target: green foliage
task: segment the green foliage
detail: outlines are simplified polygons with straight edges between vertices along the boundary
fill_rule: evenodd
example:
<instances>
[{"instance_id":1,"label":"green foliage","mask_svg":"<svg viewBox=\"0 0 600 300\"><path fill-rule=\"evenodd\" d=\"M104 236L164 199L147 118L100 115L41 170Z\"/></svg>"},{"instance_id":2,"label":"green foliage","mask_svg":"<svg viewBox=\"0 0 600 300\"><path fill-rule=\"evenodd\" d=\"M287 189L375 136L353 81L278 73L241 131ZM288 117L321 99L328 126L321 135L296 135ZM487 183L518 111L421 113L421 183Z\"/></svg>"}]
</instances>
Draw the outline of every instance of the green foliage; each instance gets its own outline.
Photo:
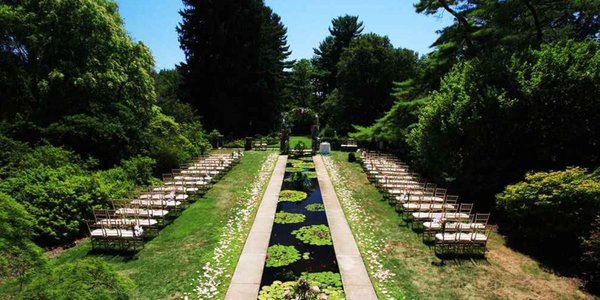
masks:
<instances>
[{"instance_id":1,"label":"green foliage","mask_svg":"<svg viewBox=\"0 0 600 300\"><path fill-rule=\"evenodd\" d=\"M595 221L591 226L592 230L589 236L582 240L581 246L582 252L582 264L584 268L587 281L587 287L591 290L596 292L600 291L600 216L599 214Z\"/></svg>"},{"instance_id":2,"label":"green foliage","mask_svg":"<svg viewBox=\"0 0 600 300\"><path fill-rule=\"evenodd\" d=\"M107 0L52 0L43 2L26 0L5 2L0 8L0 31L4 33L0 38L0 43L7 46L0 49L0 92L3 96L0 117L9 123L12 135L35 142L42 138L48 139L52 144L64 146L84 155L90 154L99 159L103 166L109 166L144 147L144 132L150 118L150 112L155 96L152 77L153 59L147 47L132 40L125 31L115 2Z\"/></svg>"},{"instance_id":3,"label":"green foliage","mask_svg":"<svg viewBox=\"0 0 600 300\"><path fill-rule=\"evenodd\" d=\"M279 195L279 201L294 202L300 202L307 198L308 194L306 192L294 190L282 190Z\"/></svg>"},{"instance_id":4,"label":"green foliage","mask_svg":"<svg viewBox=\"0 0 600 300\"><path fill-rule=\"evenodd\" d=\"M306 59L300 59L293 66L286 81L285 93L289 100L285 102L286 109L290 109L296 107L303 107L317 109L316 90L314 82L315 71L310 60Z\"/></svg>"},{"instance_id":5,"label":"green foliage","mask_svg":"<svg viewBox=\"0 0 600 300\"><path fill-rule=\"evenodd\" d=\"M319 287L324 288L342 288L342 282L340 273L328 272L319 272L315 273L303 272L301 277L306 279L310 282L314 282L318 283Z\"/></svg>"},{"instance_id":6,"label":"green foliage","mask_svg":"<svg viewBox=\"0 0 600 300\"><path fill-rule=\"evenodd\" d=\"M72 152L51 146L46 145L33 148L21 148L23 152L11 154L9 159L2 168L2 172L6 178L0 182L0 190L12 197L24 206L26 210L34 217L32 226L35 241L43 245L52 245L68 242L79 235L85 227L84 220L91 218L91 211L94 206L100 206L107 207L109 199L119 199L127 196L139 185L148 185L153 179L151 175L154 167L154 161L146 157L135 157L129 160L123 160L120 167L91 173L88 168L95 165L94 160L82 161L80 157Z\"/></svg>"},{"instance_id":7,"label":"green foliage","mask_svg":"<svg viewBox=\"0 0 600 300\"><path fill-rule=\"evenodd\" d=\"M121 166L106 170L98 171L93 173L92 176L98 183L101 193L111 199L124 199L130 197L132 192L135 191L137 186L146 186L150 185L158 180L152 176L155 163L153 159L146 157L138 157L140 156L128 160L122 161Z\"/></svg>"},{"instance_id":8,"label":"green foliage","mask_svg":"<svg viewBox=\"0 0 600 300\"><path fill-rule=\"evenodd\" d=\"M87 168L95 165L95 161L92 159L84 162L79 156L70 151L60 148L48 145L44 145L33 148L29 147L25 144L5 137L5 141L12 147L5 154L6 159L0 165L0 178L10 176L23 169L33 168L41 166L46 166L50 168L56 168L67 165L79 165L83 168Z\"/></svg>"},{"instance_id":9,"label":"green foliage","mask_svg":"<svg viewBox=\"0 0 600 300\"><path fill-rule=\"evenodd\" d=\"M278 224L288 224L301 223L305 221L306 217L304 214L297 213L279 212L275 214L275 217L274 222Z\"/></svg>"},{"instance_id":10,"label":"green foliage","mask_svg":"<svg viewBox=\"0 0 600 300\"><path fill-rule=\"evenodd\" d=\"M434 14L442 10L453 16L456 22L440 31L440 36L433 45L436 49L429 56L430 60L423 77L419 78L426 85L435 88L437 83L430 81L435 80L452 68L454 64L463 60L481 56L488 52L498 49L507 49L512 53L517 53L532 48L538 48L541 44L554 42L568 39L583 40L587 38L592 38L597 40L600 33L600 4L596 1L544 0L535 1L525 0L502 1L486 0L476 2L463 0L446 0L442 1L428 0L421 0L415 4L417 13Z\"/></svg>"},{"instance_id":11,"label":"green foliage","mask_svg":"<svg viewBox=\"0 0 600 300\"><path fill-rule=\"evenodd\" d=\"M22 277L26 271L34 267L42 266L45 262L43 251L30 241L32 234L33 219L23 206L7 195L0 192L0 280L9 278Z\"/></svg>"},{"instance_id":12,"label":"green foliage","mask_svg":"<svg viewBox=\"0 0 600 300\"><path fill-rule=\"evenodd\" d=\"M304 252L302 255L302 259L305 260L309 260L310 258L310 252Z\"/></svg>"},{"instance_id":13,"label":"green foliage","mask_svg":"<svg viewBox=\"0 0 600 300\"><path fill-rule=\"evenodd\" d=\"M149 124L150 138L151 143L148 147L147 154L157 161L157 174L169 172L172 168L177 168L179 164L190 161L193 157L204 153L210 146L204 135L202 127L199 122L181 124L177 123L173 117L163 114L158 107L154 106L154 116Z\"/></svg>"},{"instance_id":14,"label":"green foliage","mask_svg":"<svg viewBox=\"0 0 600 300\"><path fill-rule=\"evenodd\" d=\"M407 80L416 76L418 57L416 53L407 49L395 49L388 38L374 34L367 34L356 38L342 54L338 67L337 85L338 93L330 95L323 105L328 117L328 125L345 132L351 129L351 125L368 125L383 114L387 110L391 108L394 100L391 95L394 82Z\"/></svg>"},{"instance_id":15,"label":"green foliage","mask_svg":"<svg viewBox=\"0 0 600 300\"><path fill-rule=\"evenodd\" d=\"M287 299L298 299L315 300L319 299L340 300L345 299L345 295L341 286L332 287L327 284L320 283L317 279L322 279L330 281L336 275L341 278L339 274L328 272L324 272L320 273L304 273L299 281L286 281L288 282L274 281L270 286L263 286L260 291L258 299L262 300L271 299L278 299L282 300ZM303 282L307 282L314 290L314 286L319 287L319 290L314 292L310 289L306 291L299 287ZM326 296L326 298L322 298L322 294ZM325 273L330 273L330 275Z\"/></svg>"},{"instance_id":16,"label":"green foliage","mask_svg":"<svg viewBox=\"0 0 600 300\"><path fill-rule=\"evenodd\" d=\"M310 188L311 183L308 181L308 177L306 173L299 170L293 169L297 172L292 172L290 176L285 179L285 182L291 183L290 184L289 188L291 189L300 190L308 188Z\"/></svg>"},{"instance_id":17,"label":"green foliage","mask_svg":"<svg viewBox=\"0 0 600 300\"><path fill-rule=\"evenodd\" d=\"M298 141L294 146L294 150L296 153L303 154L303 151L307 148L306 144L302 141Z\"/></svg>"},{"instance_id":18,"label":"green foliage","mask_svg":"<svg viewBox=\"0 0 600 300\"><path fill-rule=\"evenodd\" d=\"M362 21L359 21L358 16L345 15L336 18L332 20L332 25L329 30L330 35L323 40L315 51L315 55L313 59L313 65L315 68L316 85L318 93L324 96L328 95L337 88L337 84L338 64L344 50L350 46L351 42L361 34L364 28Z\"/></svg>"},{"instance_id":19,"label":"green foliage","mask_svg":"<svg viewBox=\"0 0 600 300\"><path fill-rule=\"evenodd\" d=\"M180 73L174 69L164 69L154 74L155 84L155 88L157 96L157 104L161 109L164 114L171 116L179 123L194 123L199 119L194 110L189 104L181 101L183 97L180 87L182 80Z\"/></svg>"},{"instance_id":20,"label":"green foliage","mask_svg":"<svg viewBox=\"0 0 600 300\"><path fill-rule=\"evenodd\" d=\"M284 87L284 69L289 65L286 61L289 54L286 38L286 29L277 15L260 0L253 0L240 3L232 3L220 1L196 1L186 0L181 14L183 19L178 28L180 44L188 59L179 68L183 81L184 100L192 105L202 116L204 124L209 128L215 128L226 134L234 133L235 137L269 131L278 118L279 101Z\"/></svg>"},{"instance_id":21,"label":"green foliage","mask_svg":"<svg viewBox=\"0 0 600 300\"><path fill-rule=\"evenodd\" d=\"M506 226L511 232L510 238L547 255L557 255L564 259L578 258L579 239L589 236L592 222L600 212L600 181L592 178L581 168L569 168L563 171L528 173L523 182L507 186L503 192L497 195L498 206L506 220Z\"/></svg>"},{"instance_id":22,"label":"green foliage","mask_svg":"<svg viewBox=\"0 0 600 300\"><path fill-rule=\"evenodd\" d=\"M302 173L303 169L294 167L286 167L285 172L292 173Z\"/></svg>"},{"instance_id":23,"label":"green foliage","mask_svg":"<svg viewBox=\"0 0 600 300\"><path fill-rule=\"evenodd\" d=\"M307 171L309 172L304 172L305 176L306 175L308 179L316 179L317 177L317 173L314 171Z\"/></svg>"},{"instance_id":24,"label":"green foliage","mask_svg":"<svg viewBox=\"0 0 600 300\"><path fill-rule=\"evenodd\" d=\"M314 204L310 204L305 207L306 209L307 210L313 212L318 212L325 211L324 205L323 204L313 203Z\"/></svg>"},{"instance_id":25,"label":"green foliage","mask_svg":"<svg viewBox=\"0 0 600 300\"><path fill-rule=\"evenodd\" d=\"M288 162L291 163L294 168L303 169L314 169L315 167L313 162L311 161L304 161L296 159L293 159Z\"/></svg>"},{"instance_id":26,"label":"green foliage","mask_svg":"<svg viewBox=\"0 0 600 300\"><path fill-rule=\"evenodd\" d=\"M429 97L409 100L395 94L396 101L390 110L382 117L376 120L375 123L368 127L354 126L355 132L349 135L358 141L365 142L388 141L405 152L408 152L408 146L406 142L407 135L417 122L421 108L425 106L429 101ZM399 89L399 83L396 88Z\"/></svg>"},{"instance_id":27,"label":"green foliage","mask_svg":"<svg viewBox=\"0 0 600 300\"><path fill-rule=\"evenodd\" d=\"M121 167L125 173L128 181L132 182L137 185L149 185L154 178L152 176L153 170L156 164L154 160L148 157L137 156L137 157L132 158L121 162Z\"/></svg>"},{"instance_id":28,"label":"green foliage","mask_svg":"<svg viewBox=\"0 0 600 300\"><path fill-rule=\"evenodd\" d=\"M326 225L320 224L322 225L316 225L304 226L296 230L292 231L292 233L295 237L301 241L306 244L319 246L328 245L332 245L331 233Z\"/></svg>"},{"instance_id":29,"label":"green foliage","mask_svg":"<svg viewBox=\"0 0 600 300\"><path fill-rule=\"evenodd\" d=\"M270 246L267 250L267 254L266 265L268 267L279 267L286 266L300 260L301 256L298 250L293 246L289 246L281 245L277 244L277 245Z\"/></svg>"},{"instance_id":30,"label":"green foliage","mask_svg":"<svg viewBox=\"0 0 600 300\"><path fill-rule=\"evenodd\" d=\"M42 271L34 275L31 282L27 287L23 294L25 299L132 299L133 283L129 280L116 272L104 262L98 259L83 259L72 263L60 265L48 271Z\"/></svg>"},{"instance_id":31,"label":"green foliage","mask_svg":"<svg viewBox=\"0 0 600 300\"><path fill-rule=\"evenodd\" d=\"M98 181L84 172L76 165L71 165L55 168L44 166L17 171L14 175L0 182L0 191L10 195L25 207L32 215L36 221L33 227L36 241L43 245L51 245L66 242L78 236L81 231L85 226L84 221L91 216L92 207L96 205L108 206L108 195L102 193Z\"/></svg>"},{"instance_id":32,"label":"green foliage","mask_svg":"<svg viewBox=\"0 0 600 300\"><path fill-rule=\"evenodd\" d=\"M484 59L477 59L460 65L444 77L440 90L431 94L431 100L421 111L418 123L409 134L408 141L422 170L438 178L453 180L461 193L483 200L486 206L492 206L486 199L500 191L505 184L519 179L525 171L534 169L564 168L565 166L597 164L600 158L600 127L587 125L600 123L600 47L596 41L570 42L545 45L539 50L530 50L525 56L514 56L508 53L500 52Z\"/></svg>"}]
</instances>

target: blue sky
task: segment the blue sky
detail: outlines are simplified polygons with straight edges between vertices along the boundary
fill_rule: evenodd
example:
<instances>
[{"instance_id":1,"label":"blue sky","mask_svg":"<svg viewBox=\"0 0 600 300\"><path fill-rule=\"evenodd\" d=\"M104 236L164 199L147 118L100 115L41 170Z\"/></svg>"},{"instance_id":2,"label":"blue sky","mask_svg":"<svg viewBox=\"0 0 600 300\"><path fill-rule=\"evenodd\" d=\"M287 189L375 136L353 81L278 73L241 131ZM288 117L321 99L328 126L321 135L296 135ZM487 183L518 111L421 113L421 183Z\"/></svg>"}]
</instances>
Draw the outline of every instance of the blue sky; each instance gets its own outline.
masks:
<instances>
[{"instance_id":1,"label":"blue sky","mask_svg":"<svg viewBox=\"0 0 600 300\"><path fill-rule=\"evenodd\" d=\"M424 54L430 51L429 46L437 37L436 31L452 23L451 15L429 16L421 15L414 12L413 1L405 0L266 0L266 4L281 16L283 22L288 29L288 42L291 47L293 59L312 57L314 48L328 35L328 28L332 19L343 14L358 15L365 25L365 32L372 32L388 36L396 47L408 48ZM181 19L178 12L182 7L182 0L117 0L127 30L134 39L143 41L151 50L156 60L156 69L172 68L185 58L179 46L176 28Z\"/></svg>"}]
</instances>

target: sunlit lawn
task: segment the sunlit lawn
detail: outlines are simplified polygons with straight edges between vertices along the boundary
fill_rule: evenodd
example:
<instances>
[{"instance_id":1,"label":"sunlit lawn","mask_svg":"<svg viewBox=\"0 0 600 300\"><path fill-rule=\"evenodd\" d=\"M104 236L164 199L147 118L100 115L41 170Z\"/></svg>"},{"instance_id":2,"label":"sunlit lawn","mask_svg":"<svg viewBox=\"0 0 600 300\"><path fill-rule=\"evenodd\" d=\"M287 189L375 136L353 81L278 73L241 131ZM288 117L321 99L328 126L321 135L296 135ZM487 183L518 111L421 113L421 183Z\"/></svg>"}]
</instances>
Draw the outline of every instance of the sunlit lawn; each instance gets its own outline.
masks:
<instances>
[{"instance_id":1,"label":"sunlit lawn","mask_svg":"<svg viewBox=\"0 0 600 300\"><path fill-rule=\"evenodd\" d=\"M304 143L306 148L310 148L311 146L311 141L310 137L302 136L290 136L289 142L290 142L289 144L291 148L294 148L299 141L300 143L300 141Z\"/></svg>"},{"instance_id":2,"label":"sunlit lawn","mask_svg":"<svg viewBox=\"0 0 600 300\"><path fill-rule=\"evenodd\" d=\"M440 260L435 256L431 247L423 243L420 235L406 226L393 207L385 201L380 193L368 180L359 163L347 163L347 153L334 152L332 156L342 175L351 179L347 188L353 192L354 199L370 218L358 224L349 221L353 231L367 228L386 241L385 247L379 251L385 268L390 270L397 275L384 287L396 295L402 295L409 299L537 299L541 297L545 299L592 299L592 297L580 291L576 280L557 276L540 267L536 261L505 246L503 238L496 234L492 234L485 259L450 260L440 267ZM378 270L369 269L371 277Z\"/></svg>"}]
</instances>

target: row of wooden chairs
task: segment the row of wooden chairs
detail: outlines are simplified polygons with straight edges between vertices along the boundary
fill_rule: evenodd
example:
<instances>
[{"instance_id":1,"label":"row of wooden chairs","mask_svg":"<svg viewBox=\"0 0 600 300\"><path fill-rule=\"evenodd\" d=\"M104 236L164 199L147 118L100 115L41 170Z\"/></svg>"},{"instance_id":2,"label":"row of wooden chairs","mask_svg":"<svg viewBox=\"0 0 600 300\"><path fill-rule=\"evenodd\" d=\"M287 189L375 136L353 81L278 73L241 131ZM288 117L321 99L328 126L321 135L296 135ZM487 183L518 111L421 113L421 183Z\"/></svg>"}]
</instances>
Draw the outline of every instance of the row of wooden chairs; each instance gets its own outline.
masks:
<instances>
[{"instance_id":1,"label":"row of wooden chairs","mask_svg":"<svg viewBox=\"0 0 600 300\"><path fill-rule=\"evenodd\" d=\"M485 251L490 232L488 224L490 213L473 213L473 203L459 203L459 196L450 194L446 188L439 187L434 183L429 182L417 173L411 170L409 166L391 154L366 151L361 151L361 160L363 167L369 178L382 192L388 200L412 227L419 226L422 230L423 241L433 238L436 251L444 253L466 251L476 249L481 249Z\"/></svg>"},{"instance_id":2,"label":"row of wooden chairs","mask_svg":"<svg viewBox=\"0 0 600 300\"><path fill-rule=\"evenodd\" d=\"M185 207L191 194L201 194L205 192L221 177L233 167L243 156L243 152L234 152L230 154L216 154L195 158L191 163L184 165L168 174L163 174L163 181L161 185L151 187L137 195L133 200L112 200L112 209L95 209L93 213L94 219L87 222L93 249L134 250L143 247L144 236L150 231L156 231L164 225L167 217L181 212Z\"/></svg>"}]
</instances>

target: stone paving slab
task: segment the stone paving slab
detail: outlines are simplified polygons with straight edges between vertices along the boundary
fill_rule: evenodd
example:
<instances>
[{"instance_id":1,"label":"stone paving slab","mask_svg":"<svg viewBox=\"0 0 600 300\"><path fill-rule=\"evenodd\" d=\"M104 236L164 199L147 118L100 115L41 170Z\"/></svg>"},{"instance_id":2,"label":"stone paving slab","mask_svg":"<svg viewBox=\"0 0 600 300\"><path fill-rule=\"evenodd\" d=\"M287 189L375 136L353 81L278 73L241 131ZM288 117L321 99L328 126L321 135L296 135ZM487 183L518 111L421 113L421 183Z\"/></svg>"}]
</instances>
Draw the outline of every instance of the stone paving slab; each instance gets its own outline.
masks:
<instances>
[{"instance_id":1,"label":"stone paving slab","mask_svg":"<svg viewBox=\"0 0 600 300\"><path fill-rule=\"evenodd\" d=\"M285 172L285 168L287 161L287 156L279 156L279 157L258 210L257 214L237 264L231 283L225 296L225 300L257 300L268 247L278 200Z\"/></svg>"},{"instance_id":2,"label":"stone paving slab","mask_svg":"<svg viewBox=\"0 0 600 300\"><path fill-rule=\"evenodd\" d=\"M373 300L378 299L357 246L340 204L329 176L325 167L321 156L315 156L313 159L315 166L318 180L333 241L337 261L339 266L345 293L348 300Z\"/></svg>"}]
</instances>

